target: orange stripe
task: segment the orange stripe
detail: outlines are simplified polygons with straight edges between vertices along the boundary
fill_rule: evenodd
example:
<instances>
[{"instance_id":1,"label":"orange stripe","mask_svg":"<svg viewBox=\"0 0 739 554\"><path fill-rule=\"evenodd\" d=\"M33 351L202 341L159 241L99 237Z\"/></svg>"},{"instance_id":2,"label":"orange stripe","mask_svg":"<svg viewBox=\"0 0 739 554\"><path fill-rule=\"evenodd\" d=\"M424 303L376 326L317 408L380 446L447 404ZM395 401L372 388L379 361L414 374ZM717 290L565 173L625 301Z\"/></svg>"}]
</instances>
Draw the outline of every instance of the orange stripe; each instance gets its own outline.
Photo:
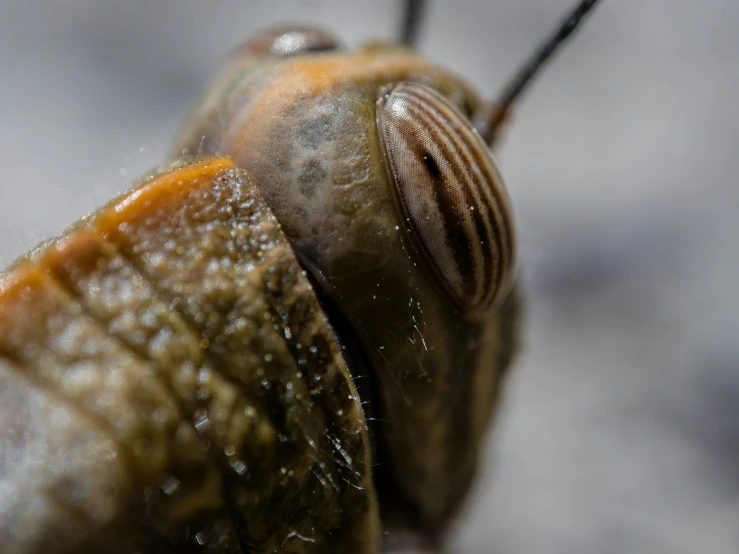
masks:
<instances>
[{"instance_id":1,"label":"orange stripe","mask_svg":"<svg viewBox=\"0 0 739 554\"><path fill-rule=\"evenodd\" d=\"M138 220L146 214L152 206L159 206L214 180L227 171L235 167L233 161L228 158L220 157L189 165L153 179L127 195L121 200L109 206L99 214L93 223L94 228L105 235L115 232L117 227L124 223L132 223Z\"/></svg>"}]
</instances>

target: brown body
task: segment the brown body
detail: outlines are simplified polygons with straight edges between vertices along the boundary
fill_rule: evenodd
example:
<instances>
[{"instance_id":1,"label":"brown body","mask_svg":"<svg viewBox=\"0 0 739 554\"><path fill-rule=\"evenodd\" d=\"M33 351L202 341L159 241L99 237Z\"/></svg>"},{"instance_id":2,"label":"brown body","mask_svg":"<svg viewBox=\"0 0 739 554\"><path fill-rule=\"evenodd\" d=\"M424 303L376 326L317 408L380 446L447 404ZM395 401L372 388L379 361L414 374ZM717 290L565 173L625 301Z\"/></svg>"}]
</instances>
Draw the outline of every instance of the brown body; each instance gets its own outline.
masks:
<instances>
[{"instance_id":1,"label":"brown body","mask_svg":"<svg viewBox=\"0 0 739 554\"><path fill-rule=\"evenodd\" d=\"M276 222L246 176L229 161L216 159L163 175L89 217L64 237L16 264L2 282L0 297L0 355L5 402L0 476L13 482L17 498L4 504L0 525L4 552L152 552L198 541L217 552L242 552L241 543L254 552L373 551L377 525L364 420L357 393L312 292ZM16 410L35 418L11 422Z\"/></svg>"},{"instance_id":2,"label":"brown body","mask_svg":"<svg viewBox=\"0 0 739 554\"><path fill-rule=\"evenodd\" d=\"M435 538L465 493L517 339L517 302L513 292L482 313L467 313L448 298L416 244L401 209L378 133L376 104L386 88L400 82L422 83L446 97L463 123L481 103L466 83L404 49L374 46L352 53L330 52L284 58L257 40L243 46L186 123L175 148L194 164L176 164L76 225L67 234L17 262L0 281L0 434L0 480L12 493L0 498L0 539L7 553L46 552L378 552L381 523L409 526ZM381 423L368 435L365 410ZM360 402L361 377L369 380ZM351 341L354 364L346 365ZM323 308L340 318L327 321Z\"/></svg>"},{"instance_id":3,"label":"brown body","mask_svg":"<svg viewBox=\"0 0 739 554\"><path fill-rule=\"evenodd\" d=\"M509 307L471 319L443 297L417 249L407 238L408 224L398 213L396 196L376 123L378 98L395 83L420 82L444 96L467 117L484 104L468 84L454 74L400 46L375 44L356 51L335 51L287 58L265 57L242 46L185 123L176 142L176 153L228 155L249 173L275 213L299 257L331 297L359 337L379 383L383 433L392 469L390 478L416 509L423 526L438 526L465 491L490 414L497 397L498 373L506 366L515 345L497 340L501 334L513 339Z\"/></svg>"}]
</instances>

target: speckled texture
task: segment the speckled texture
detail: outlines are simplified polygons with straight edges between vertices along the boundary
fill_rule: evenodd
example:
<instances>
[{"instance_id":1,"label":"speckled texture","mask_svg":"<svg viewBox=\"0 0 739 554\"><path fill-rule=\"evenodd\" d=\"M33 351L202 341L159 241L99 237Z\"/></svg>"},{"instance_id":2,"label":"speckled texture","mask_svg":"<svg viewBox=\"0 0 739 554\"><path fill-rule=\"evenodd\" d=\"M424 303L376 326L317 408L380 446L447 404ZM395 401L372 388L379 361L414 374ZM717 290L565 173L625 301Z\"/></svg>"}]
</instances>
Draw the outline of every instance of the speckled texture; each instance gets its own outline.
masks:
<instances>
[{"instance_id":1,"label":"speckled texture","mask_svg":"<svg viewBox=\"0 0 739 554\"><path fill-rule=\"evenodd\" d=\"M365 421L358 396L312 290L270 211L245 175L225 160L203 163L160 175L77 225L61 240L44 246L16 264L0 281L0 362L9 387L26 380L67 409L67 420L42 421L43 412L33 419L42 466L20 480L7 452L0 467L2 489L22 487L13 496L1 496L3 553L25 553L53 543L55 530L74 524L80 528L53 551L93 551L125 533L122 551L151 552L170 544L211 552L374 552L379 538ZM5 451L29 456L24 428L2 427ZM67 472L51 467L45 479L43 468L67 454ZM61 508L39 507L24 513L31 496ZM29 405L39 394L16 385ZM83 433L68 445L60 441L77 428ZM25 520L26 530L12 523ZM103 463L104 454L117 466Z\"/></svg>"}]
</instances>

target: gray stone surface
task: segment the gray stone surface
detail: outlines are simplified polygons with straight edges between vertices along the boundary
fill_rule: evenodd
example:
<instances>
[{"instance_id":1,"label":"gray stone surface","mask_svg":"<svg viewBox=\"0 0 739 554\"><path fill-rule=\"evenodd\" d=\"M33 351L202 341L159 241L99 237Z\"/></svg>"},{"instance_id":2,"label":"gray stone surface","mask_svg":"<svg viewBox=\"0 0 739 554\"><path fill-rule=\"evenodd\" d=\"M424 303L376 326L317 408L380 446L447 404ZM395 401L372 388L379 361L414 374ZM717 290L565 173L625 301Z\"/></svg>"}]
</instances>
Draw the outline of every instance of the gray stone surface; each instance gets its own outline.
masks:
<instances>
[{"instance_id":1,"label":"gray stone surface","mask_svg":"<svg viewBox=\"0 0 739 554\"><path fill-rule=\"evenodd\" d=\"M499 156L520 218L524 273L529 295L527 349L512 380L500 426L494 435L482 479L452 539L451 552L541 553L725 553L739 550L739 347L735 338L739 322L739 253L736 242L739 225L739 111L735 98L739 83L739 3L734 0L606 0L577 39L552 65L522 105ZM85 0L0 0L0 266L126 187L137 174L161 161L180 118L229 50L255 29L280 21L311 21L335 30L350 44L393 33L398 7L394 2L305 1ZM493 93L572 0L436 0L420 41L422 50Z\"/></svg>"}]
</instances>

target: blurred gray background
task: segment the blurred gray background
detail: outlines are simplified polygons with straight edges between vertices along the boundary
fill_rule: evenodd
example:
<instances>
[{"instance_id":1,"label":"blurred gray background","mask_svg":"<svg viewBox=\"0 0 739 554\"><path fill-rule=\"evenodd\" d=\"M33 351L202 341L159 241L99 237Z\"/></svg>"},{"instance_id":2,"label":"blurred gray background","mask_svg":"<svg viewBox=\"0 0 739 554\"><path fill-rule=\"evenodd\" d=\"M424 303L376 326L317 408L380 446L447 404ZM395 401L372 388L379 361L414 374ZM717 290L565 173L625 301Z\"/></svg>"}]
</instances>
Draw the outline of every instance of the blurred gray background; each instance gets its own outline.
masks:
<instances>
[{"instance_id":1,"label":"blurred gray background","mask_svg":"<svg viewBox=\"0 0 739 554\"><path fill-rule=\"evenodd\" d=\"M735 0L606 0L577 37L553 63L521 105L499 157L520 219L524 276L529 298L525 352L512 379L500 425L493 436L481 479L448 548L451 553L726 553L739 551L739 293L738 210L739 138L739 3ZM0 0L0 266L126 188L134 177L162 160L177 124L229 50L258 28L285 21L314 22L337 32L350 45L395 34L400 4L390 1L268 0ZM574 0L435 0L419 41L422 52L451 67L491 95Z\"/></svg>"}]
</instances>

